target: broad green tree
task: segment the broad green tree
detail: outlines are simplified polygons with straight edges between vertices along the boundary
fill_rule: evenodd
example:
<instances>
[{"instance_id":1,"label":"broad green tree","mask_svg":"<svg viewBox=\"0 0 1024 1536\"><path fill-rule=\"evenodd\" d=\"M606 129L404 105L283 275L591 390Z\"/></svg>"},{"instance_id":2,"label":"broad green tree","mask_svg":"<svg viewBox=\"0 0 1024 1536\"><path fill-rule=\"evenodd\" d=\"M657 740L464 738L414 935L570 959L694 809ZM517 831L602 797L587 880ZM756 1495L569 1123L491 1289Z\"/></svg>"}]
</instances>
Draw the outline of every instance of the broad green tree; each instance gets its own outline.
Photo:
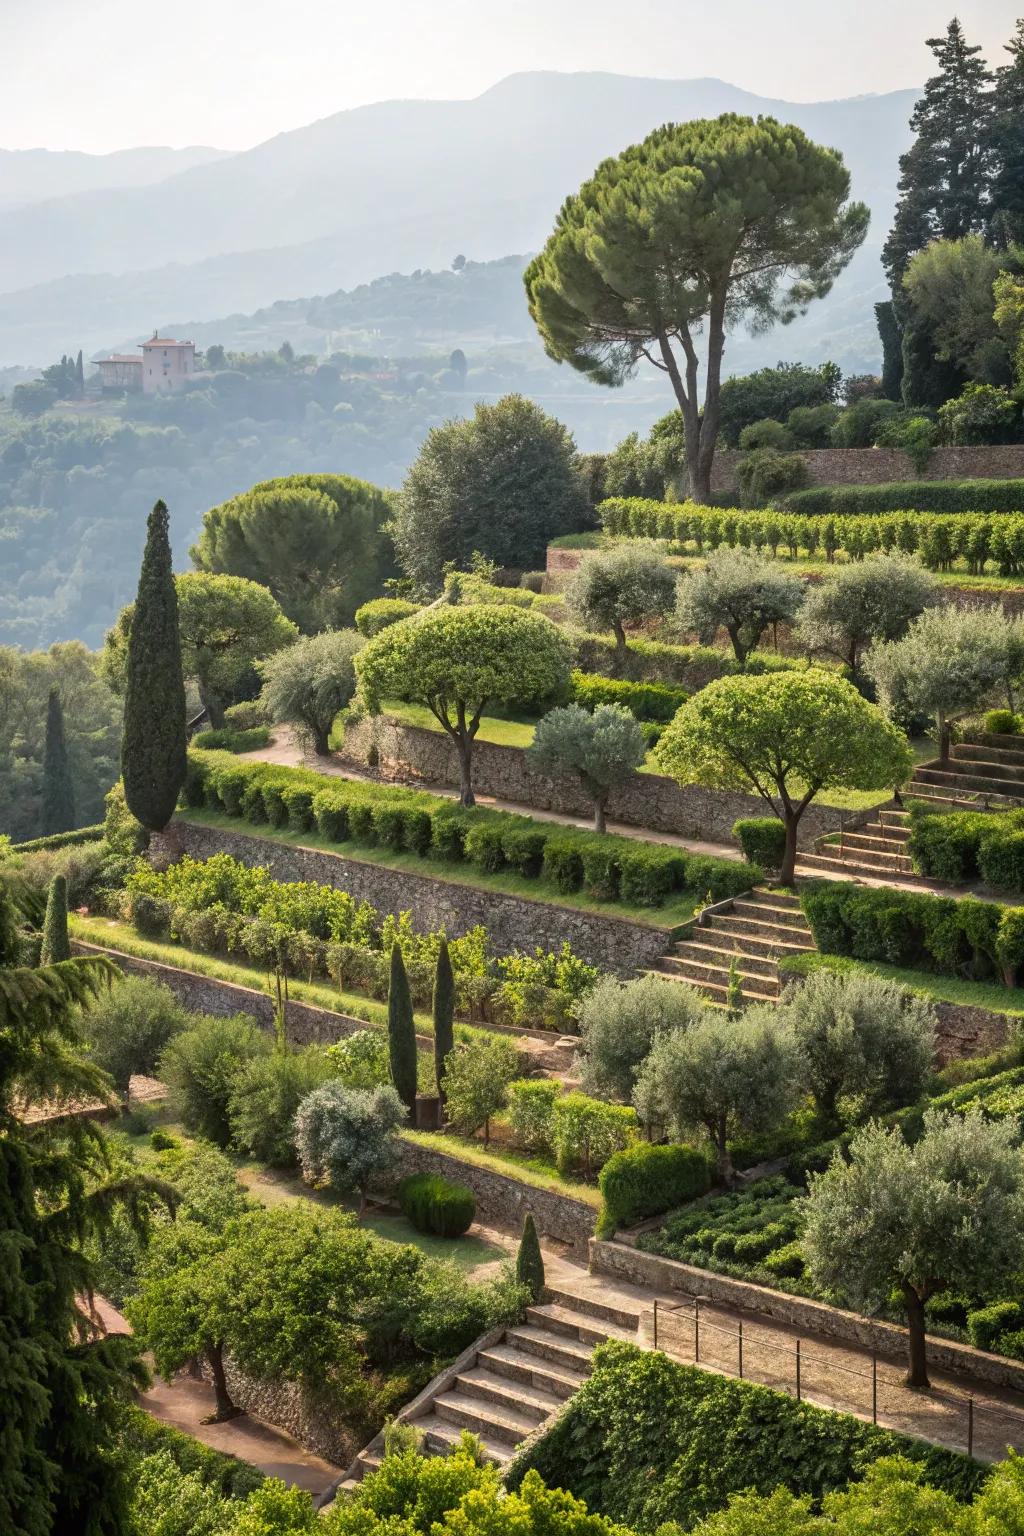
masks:
<instances>
[{"instance_id":1,"label":"broad green tree","mask_svg":"<svg viewBox=\"0 0 1024 1536\"><path fill-rule=\"evenodd\" d=\"M45 738L42 769L42 785L40 815L40 833L44 836L72 830L76 823L74 792L66 740L63 710L59 689L52 686L48 696Z\"/></svg>"},{"instance_id":2,"label":"broad green tree","mask_svg":"<svg viewBox=\"0 0 1024 1536\"><path fill-rule=\"evenodd\" d=\"M949 363L966 379L997 385L1011 382L1011 366L1006 341L1001 337L994 316L993 286L1001 270L1020 270L1020 262L987 246L980 232L955 240L936 240L912 256L902 279L903 292L917 324L928 331L935 355L940 362Z\"/></svg>"},{"instance_id":3,"label":"broad green tree","mask_svg":"<svg viewBox=\"0 0 1024 1536\"><path fill-rule=\"evenodd\" d=\"M728 1186L734 1177L728 1143L738 1133L768 1130L779 1124L794 1103L796 1092L796 1058L790 1033L769 1005L757 1005L735 1018L706 1009L703 1017L688 1028L658 1035L637 1077L632 1099L644 1124L672 1127L680 1137L695 1131L706 1135L714 1151L720 1180Z\"/></svg>"},{"instance_id":4,"label":"broad green tree","mask_svg":"<svg viewBox=\"0 0 1024 1536\"><path fill-rule=\"evenodd\" d=\"M679 781L755 792L786 827L785 851L779 878L782 884L793 884L800 819L816 795L826 788L890 789L901 784L911 772L913 757L904 735L845 680L815 668L806 672L730 677L713 682L684 704L655 749L661 766Z\"/></svg>"},{"instance_id":5,"label":"broad green tree","mask_svg":"<svg viewBox=\"0 0 1024 1536\"><path fill-rule=\"evenodd\" d=\"M722 547L713 551L701 569L689 573L679 584L676 614L681 625L696 632L703 644L713 644L720 628L726 629L738 664L743 667L750 652L756 648L766 629L779 623L793 624L805 597L804 583L775 561L742 549Z\"/></svg>"},{"instance_id":6,"label":"broad green tree","mask_svg":"<svg viewBox=\"0 0 1024 1536\"><path fill-rule=\"evenodd\" d=\"M873 646L865 658L864 669L875 685L881 702L888 712L906 717L921 713L934 719L941 762L949 758L952 724L963 716L998 703L1015 709L1020 681L1024 674L1024 627L1017 621L1007 619L999 609L969 609L945 605L924 610L901 639Z\"/></svg>"},{"instance_id":7,"label":"broad green tree","mask_svg":"<svg viewBox=\"0 0 1024 1536\"><path fill-rule=\"evenodd\" d=\"M896 1287L903 1296L908 1326L908 1386L929 1387L925 1337L925 1303L944 1289L991 1295L1024 1265L1024 1158L1012 1120L986 1121L980 1114L960 1115L932 1111L925 1114L923 1136L910 1147L899 1130L874 1123L859 1131L850 1143L848 1161L838 1152L825 1172L810 1176L808 1197L803 1208L802 1249L814 1283L844 1293L855 1304L878 1308Z\"/></svg>"},{"instance_id":8,"label":"broad green tree","mask_svg":"<svg viewBox=\"0 0 1024 1536\"><path fill-rule=\"evenodd\" d=\"M417 1089L417 1048L414 1013L410 987L400 944L396 940L391 948L388 999L388 1030L389 1054L392 1082L397 1093L410 1115L414 1115Z\"/></svg>"},{"instance_id":9,"label":"broad green tree","mask_svg":"<svg viewBox=\"0 0 1024 1536\"><path fill-rule=\"evenodd\" d=\"M449 562L465 569L476 552L500 566L532 569L542 565L548 540L583 527L589 506L571 435L563 425L522 395L508 395L493 404L479 403L469 420L453 420L430 430L406 478L392 529L401 566L418 591L437 593Z\"/></svg>"},{"instance_id":10,"label":"broad green tree","mask_svg":"<svg viewBox=\"0 0 1024 1536\"><path fill-rule=\"evenodd\" d=\"M630 1101L638 1072L658 1036L688 1028L704 1016L704 1004L696 991L650 974L625 983L612 976L602 976L584 995L576 1008L581 1044L583 1089L601 1098Z\"/></svg>"},{"instance_id":11,"label":"broad green tree","mask_svg":"<svg viewBox=\"0 0 1024 1536\"><path fill-rule=\"evenodd\" d=\"M245 578L189 571L175 577L184 676L195 679L211 728L224 726L224 707L256 662L270 656L292 643L299 633L267 588ZM123 691L124 670L134 605L127 605L104 640L103 673L116 691Z\"/></svg>"},{"instance_id":12,"label":"broad green tree","mask_svg":"<svg viewBox=\"0 0 1024 1536\"><path fill-rule=\"evenodd\" d=\"M537 773L576 777L593 801L595 831L605 832L607 803L613 791L626 783L645 760L646 744L640 725L629 710L620 705L604 704L591 711L573 704L552 710L539 721L533 741L527 751L527 764Z\"/></svg>"},{"instance_id":13,"label":"broad green tree","mask_svg":"<svg viewBox=\"0 0 1024 1536\"><path fill-rule=\"evenodd\" d=\"M394 574L393 555L384 528L393 511L390 494L365 481L335 474L302 474L263 482L206 513L200 538L190 551L197 569L247 578L269 588L286 615L305 632L350 625L357 607L378 595L385 579Z\"/></svg>"},{"instance_id":14,"label":"broad green tree","mask_svg":"<svg viewBox=\"0 0 1024 1536\"><path fill-rule=\"evenodd\" d=\"M457 1045L447 1060L445 1077L446 1111L449 1122L461 1133L471 1135L483 1128L485 1145L489 1144L490 1120L506 1105L508 1085L521 1073L521 1060L513 1042L505 1037L493 1035Z\"/></svg>"},{"instance_id":15,"label":"broad green tree","mask_svg":"<svg viewBox=\"0 0 1024 1536\"><path fill-rule=\"evenodd\" d=\"M161 832L172 817L186 772L186 711L176 591L171 560L168 510L163 502L157 501L148 519L146 541L127 652L124 719L121 762L126 801L135 818L150 832Z\"/></svg>"},{"instance_id":16,"label":"broad green tree","mask_svg":"<svg viewBox=\"0 0 1024 1536\"><path fill-rule=\"evenodd\" d=\"M371 709L377 709L389 697L423 704L429 709L454 744L459 763L461 804L473 805L472 750L480 723L488 704L517 705L557 696L569 684L570 646L560 629L544 616L509 606L480 604L465 607L439 606L388 627L367 644L355 660L360 691Z\"/></svg>"},{"instance_id":17,"label":"broad green tree","mask_svg":"<svg viewBox=\"0 0 1024 1536\"><path fill-rule=\"evenodd\" d=\"M371 1090L351 1089L334 1082L313 1091L301 1104L296 1115L296 1145L303 1176L313 1184L327 1184L340 1193L359 1192L361 1215L365 1212L371 1181L393 1169L397 1157L396 1132L406 1122L407 1109L392 1085L383 1085Z\"/></svg>"},{"instance_id":18,"label":"broad green tree","mask_svg":"<svg viewBox=\"0 0 1024 1536\"><path fill-rule=\"evenodd\" d=\"M915 618L939 599L940 585L936 577L917 562L894 554L880 554L836 568L832 577L808 587L795 638L810 653L833 657L848 666L852 680L859 681L865 651L873 643L901 639Z\"/></svg>"},{"instance_id":19,"label":"broad green tree","mask_svg":"<svg viewBox=\"0 0 1024 1536\"><path fill-rule=\"evenodd\" d=\"M109 1075L118 1090L127 1101L132 1075L153 1075L163 1051L170 1041L190 1024L190 1017L179 1004L168 987L148 977L126 977L108 990L83 1013L81 1029L95 1063Z\"/></svg>"},{"instance_id":20,"label":"broad green tree","mask_svg":"<svg viewBox=\"0 0 1024 1536\"><path fill-rule=\"evenodd\" d=\"M160 1055L157 1074L168 1086L171 1103L186 1128L197 1132L223 1148L229 1145L231 1132L229 1108L235 1081L250 1059L271 1052L271 1041L247 1013L232 1016L192 1015L188 1027L174 1032Z\"/></svg>"},{"instance_id":21,"label":"broad green tree","mask_svg":"<svg viewBox=\"0 0 1024 1536\"><path fill-rule=\"evenodd\" d=\"M626 627L664 616L671 611L676 595L676 575L655 546L642 541L629 541L584 557L566 589L565 602L571 616L586 628L600 631L611 630L615 636L617 665L621 670L626 656Z\"/></svg>"},{"instance_id":22,"label":"broad green tree","mask_svg":"<svg viewBox=\"0 0 1024 1536\"><path fill-rule=\"evenodd\" d=\"M66 876L56 875L50 882L47 899L40 956L40 964L49 965L71 959L71 953L68 929L68 888Z\"/></svg>"},{"instance_id":23,"label":"broad green tree","mask_svg":"<svg viewBox=\"0 0 1024 1536\"><path fill-rule=\"evenodd\" d=\"M355 658L365 641L353 630L338 630L303 638L260 663L258 670L262 678L261 704L275 723L289 723L296 727L301 740L310 744L318 755L327 756L330 751L330 733L337 714L350 703L356 688Z\"/></svg>"},{"instance_id":24,"label":"broad green tree","mask_svg":"<svg viewBox=\"0 0 1024 1536\"><path fill-rule=\"evenodd\" d=\"M838 152L815 145L798 127L725 113L721 118L664 126L602 165L562 206L552 236L524 273L528 302L548 354L604 384L621 384L645 358L667 374L684 419L690 495L706 502L720 417L721 370L727 325L744 320L761 330L793 318L828 291L865 236L869 214L864 204L847 202L851 180Z\"/></svg>"}]
</instances>

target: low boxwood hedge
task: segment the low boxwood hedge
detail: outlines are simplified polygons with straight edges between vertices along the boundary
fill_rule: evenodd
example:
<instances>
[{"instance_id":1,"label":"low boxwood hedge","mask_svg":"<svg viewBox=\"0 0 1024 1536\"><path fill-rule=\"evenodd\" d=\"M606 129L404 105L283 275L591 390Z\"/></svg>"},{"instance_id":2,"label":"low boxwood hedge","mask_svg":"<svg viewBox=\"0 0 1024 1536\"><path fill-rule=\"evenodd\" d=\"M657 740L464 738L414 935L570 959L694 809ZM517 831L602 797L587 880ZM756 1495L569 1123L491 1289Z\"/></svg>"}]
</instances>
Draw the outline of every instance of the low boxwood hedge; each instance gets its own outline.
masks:
<instances>
[{"instance_id":1,"label":"low boxwood hedge","mask_svg":"<svg viewBox=\"0 0 1024 1536\"><path fill-rule=\"evenodd\" d=\"M264 725L258 725L243 729L228 727L212 729L197 733L193 739L194 747L203 750L220 750L238 754L253 751L269 745L271 738L269 728Z\"/></svg>"},{"instance_id":2,"label":"low boxwood hedge","mask_svg":"<svg viewBox=\"0 0 1024 1536\"><path fill-rule=\"evenodd\" d=\"M686 1145L657 1145L638 1143L613 1155L604 1165L598 1180L603 1202L596 1233L601 1238L610 1237L620 1226L629 1226L646 1218L662 1214L701 1196L710 1188L711 1170L705 1151Z\"/></svg>"}]
</instances>

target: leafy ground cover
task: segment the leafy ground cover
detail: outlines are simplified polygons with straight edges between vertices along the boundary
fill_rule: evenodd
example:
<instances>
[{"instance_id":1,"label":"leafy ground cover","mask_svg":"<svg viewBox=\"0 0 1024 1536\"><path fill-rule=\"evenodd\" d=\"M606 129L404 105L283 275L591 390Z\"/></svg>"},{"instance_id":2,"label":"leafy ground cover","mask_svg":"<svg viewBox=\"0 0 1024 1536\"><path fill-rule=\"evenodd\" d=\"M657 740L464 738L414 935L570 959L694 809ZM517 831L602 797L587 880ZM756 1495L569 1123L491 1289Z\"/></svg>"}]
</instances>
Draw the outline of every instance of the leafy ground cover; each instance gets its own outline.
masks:
<instances>
[{"instance_id":1,"label":"leafy ground cover","mask_svg":"<svg viewBox=\"0 0 1024 1536\"><path fill-rule=\"evenodd\" d=\"M560 1175L552 1162L492 1144L486 1149L472 1141L448 1134L407 1130L401 1133L403 1138L427 1149L444 1152L466 1163L515 1178L521 1182L551 1192L571 1196L599 1209L601 1197L595 1185L583 1183Z\"/></svg>"}]
</instances>

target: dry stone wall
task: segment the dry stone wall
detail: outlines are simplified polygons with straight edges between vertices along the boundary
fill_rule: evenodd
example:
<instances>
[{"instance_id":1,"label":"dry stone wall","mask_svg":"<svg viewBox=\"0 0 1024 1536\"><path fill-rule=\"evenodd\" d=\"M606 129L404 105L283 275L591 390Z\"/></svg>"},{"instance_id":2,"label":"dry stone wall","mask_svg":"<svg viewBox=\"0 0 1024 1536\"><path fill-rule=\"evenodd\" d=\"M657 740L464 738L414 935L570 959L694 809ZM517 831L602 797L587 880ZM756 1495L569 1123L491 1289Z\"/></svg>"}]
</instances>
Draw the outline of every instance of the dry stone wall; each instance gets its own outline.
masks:
<instances>
[{"instance_id":1,"label":"dry stone wall","mask_svg":"<svg viewBox=\"0 0 1024 1536\"><path fill-rule=\"evenodd\" d=\"M800 450L808 468L808 482L813 485L854 485L926 480L955 480L979 478L1011 479L1024 477L1024 445L982 445L938 448L933 452L925 470L918 473L907 455L898 449L886 448ZM715 491L734 490L737 485L737 467L744 454L734 449L719 449L715 456L710 487Z\"/></svg>"},{"instance_id":2,"label":"dry stone wall","mask_svg":"<svg viewBox=\"0 0 1024 1536\"><path fill-rule=\"evenodd\" d=\"M327 1406L319 1402L298 1383L286 1381L275 1382L257 1380L241 1371L229 1356L225 1356L224 1365L229 1394L236 1405L257 1418L285 1430L306 1450L343 1468L350 1463L361 1446L338 1421L336 1414ZM193 1373L208 1382L211 1378L210 1368L204 1361L193 1366Z\"/></svg>"},{"instance_id":3,"label":"dry stone wall","mask_svg":"<svg viewBox=\"0 0 1024 1536\"><path fill-rule=\"evenodd\" d=\"M647 772L635 774L623 788L613 792L608 804L608 819L647 830L732 845L731 828L738 818L765 815L765 803L753 795L680 785L668 777ZM387 716L362 719L345 730L344 756L360 765L375 764L382 777L455 787L460 782L454 745L442 732L403 724ZM530 770L524 749L477 742L473 756L473 782L477 793L537 810L590 818L593 803L575 780L549 777ZM830 807L812 804L801 819L800 846L809 850L820 835L851 827L871 814L845 815Z\"/></svg>"}]
</instances>

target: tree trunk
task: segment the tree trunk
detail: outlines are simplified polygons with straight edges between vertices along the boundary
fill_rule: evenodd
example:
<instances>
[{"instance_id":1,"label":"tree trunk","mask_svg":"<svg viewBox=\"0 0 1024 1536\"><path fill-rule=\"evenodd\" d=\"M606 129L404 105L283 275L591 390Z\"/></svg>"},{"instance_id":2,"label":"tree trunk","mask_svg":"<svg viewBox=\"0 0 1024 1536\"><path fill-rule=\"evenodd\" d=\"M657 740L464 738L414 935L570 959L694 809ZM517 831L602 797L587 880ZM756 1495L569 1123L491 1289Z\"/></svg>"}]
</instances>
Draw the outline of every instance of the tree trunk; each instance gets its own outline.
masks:
<instances>
[{"instance_id":1,"label":"tree trunk","mask_svg":"<svg viewBox=\"0 0 1024 1536\"><path fill-rule=\"evenodd\" d=\"M200 684L200 698L206 713L210 729L222 729L225 725L225 711L223 703L217 695L212 691Z\"/></svg>"},{"instance_id":2,"label":"tree trunk","mask_svg":"<svg viewBox=\"0 0 1024 1536\"><path fill-rule=\"evenodd\" d=\"M366 1213L368 1202L368 1188L366 1184L359 1184L359 1192L360 1202L357 1215L357 1219L362 1220Z\"/></svg>"},{"instance_id":3,"label":"tree trunk","mask_svg":"<svg viewBox=\"0 0 1024 1536\"><path fill-rule=\"evenodd\" d=\"M946 716L940 713L937 718L939 733L939 743L940 761L943 765L947 763L950 755L951 727L950 723Z\"/></svg>"},{"instance_id":4,"label":"tree trunk","mask_svg":"<svg viewBox=\"0 0 1024 1536\"><path fill-rule=\"evenodd\" d=\"M206 1357L210 1366L215 1394L216 1411L208 1422L219 1422L236 1416L242 1411L233 1402L228 1391L223 1362L223 1342L208 1339L205 1348Z\"/></svg>"},{"instance_id":5,"label":"tree trunk","mask_svg":"<svg viewBox=\"0 0 1024 1536\"><path fill-rule=\"evenodd\" d=\"M594 829L596 833L604 834L606 830L606 795L602 794L594 796Z\"/></svg>"},{"instance_id":6,"label":"tree trunk","mask_svg":"<svg viewBox=\"0 0 1024 1536\"><path fill-rule=\"evenodd\" d=\"M748 652L743 645L738 626L726 626L737 663L741 669L745 669L745 664Z\"/></svg>"},{"instance_id":7,"label":"tree trunk","mask_svg":"<svg viewBox=\"0 0 1024 1536\"><path fill-rule=\"evenodd\" d=\"M908 1333L908 1370L905 1383L910 1388L928 1390L930 1386L927 1365L924 1303L911 1287L904 1285L903 1292L907 1315Z\"/></svg>"},{"instance_id":8,"label":"tree trunk","mask_svg":"<svg viewBox=\"0 0 1024 1536\"><path fill-rule=\"evenodd\" d=\"M719 1179L725 1188L731 1188L734 1181L734 1171L728 1147L727 1132L727 1127L724 1118L715 1129L714 1139Z\"/></svg>"},{"instance_id":9,"label":"tree trunk","mask_svg":"<svg viewBox=\"0 0 1024 1536\"><path fill-rule=\"evenodd\" d=\"M475 803L475 797L473 792L471 772L472 766L472 740L466 736L460 734L455 737L460 773L460 804L465 807L472 807Z\"/></svg>"},{"instance_id":10,"label":"tree trunk","mask_svg":"<svg viewBox=\"0 0 1024 1536\"><path fill-rule=\"evenodd\" d=\"M312 731L315 753L319 756L330 756L331 749L329 743L330 727L325 728L318 724L313 724Z\"/></svg>"},{"instance_id":11,"label":"tree trunk","mask_svg":"<svg viewBox=\"0 0 1024 1536\"><path fill-rule=\"evenodd\" d=\"M784 856L778 879L779 885L792 886L795 882L795 866L797 855L797 838L799 823L799 817L791 811L787 811L784 818L786 835Z\"/></svg>"},{"instance_id":12,"label":"tree trunk","mask_svg":"<svg viewBox=\"0 0 1024 1536\"><path fill-rule=\"evenodd\" d=\"M621 676L625 673L627 654L627 644L625 631L621 620L615 618L612 625L615 641L615 654L614 663L617 674Z\"/></svg>"}]
</instances>

